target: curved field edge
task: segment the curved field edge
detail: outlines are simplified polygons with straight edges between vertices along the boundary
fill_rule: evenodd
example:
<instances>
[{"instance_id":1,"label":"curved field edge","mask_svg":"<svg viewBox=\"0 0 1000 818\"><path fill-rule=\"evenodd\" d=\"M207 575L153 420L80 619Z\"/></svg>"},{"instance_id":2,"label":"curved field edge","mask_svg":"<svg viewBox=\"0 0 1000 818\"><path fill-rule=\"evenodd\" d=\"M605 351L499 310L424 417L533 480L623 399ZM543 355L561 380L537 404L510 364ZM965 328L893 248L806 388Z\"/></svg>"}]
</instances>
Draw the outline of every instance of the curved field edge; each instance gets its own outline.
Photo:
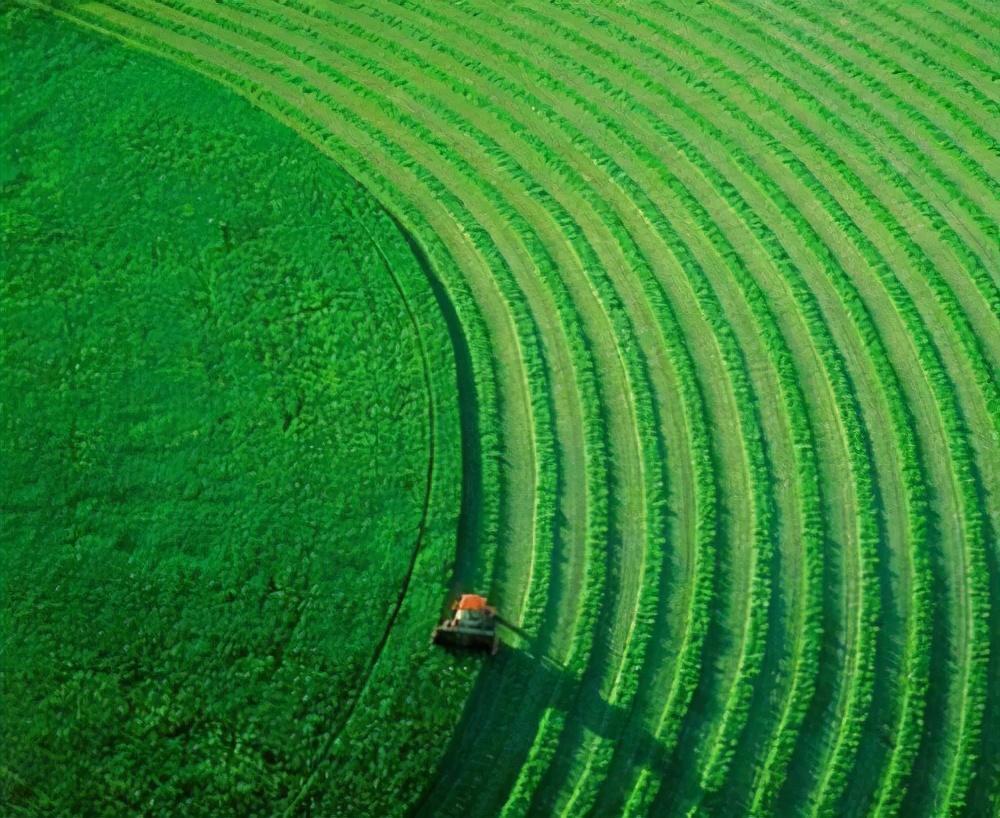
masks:
<instances>
[{"instance_id":1,"label":"curved field edge","mask_svg":"<svg viewBox=\"0 0 1000 818\"><path fill-rule=\"evenodd\" d=\"M464 344L464 337L450 339L440 312L450 306L439 302L446 297L427 277L433 272L424 268L395 222L338 169L316 155L281 128L247 109L245 114L238 110L244 103L234 104L227 99L229 93L199 79L192 84L187 72L181 72L193 100L200 92L221 97L216 110L234 107L233 120L252 128L253 117L263 120L258 130L280 132L281 137L268 137L281 146L282 161L294 169L297 151L333 178L341 179L351 200L341 216L347 225L343 232L357 231L356 248L365 247L365 236L372 242L365 251L358 248L358 256L369 269L370 282L365 282L366 289L373 287L389 288L398 300L390 319L400 324L397 344L411 342L412 365L420 361L418 382L425 393L420 402L400 401L393 411L412 411L412 439L424 449L423 461L410 488L396 490L400 498L414 496L413 513L404 514L393 510L401 501L390 497L370 503L357 503L357 509L384 506L388 515L398 514L398 526L405 526L405 538L401 536L399 553L391 557L403 567L397 588L392 588L382 607L369 586L363 594L354 589L340 589L341 614L349 621L364 612L374 627L356 630L362 642L357 658L348 665L344 660L351 642L344 642L334 653L340 655L340 674L350 667L355 688L344 688L344 682L330 683L336 677L327 675L325 686L323 672L307 674L302 702L311 700L317 705L329 698L331 705L311 707L299 729L307 731L299 740L290 742L269 742L259 737L242 753L249 763L254 751L266 752L269 764L282 766L283 746L294 747L299 768L322 767L323 747L316 747L315 734L329 735L336 722L347 719L359 699L358 686L362 688L381 655L385 654L382 663L406 668L414 678L427 680L422 701L416 701L411 692L411 701L398 711L384 716L383 730L391 723L393 735L399 736L396 720L410 712L421 720L413 732L424 739L417 742L429 756L411 752L416 770L433 763L432 758L439 752L438 735L452 725L460 709L455 703L460 702L469 685L468 675L457 671L455 661L430 652L426 647L426 629L438 614L455 556L455 533L458 523L461 481L457 478L461 469L460 432L460 422L456 388L452 340ZM288 609L271 600L291 599L293 588L278 575L264 591L262 612L265 620L271 616L277 618L284 641L276 646L277 653L259 657L264 664L275 660L274 678L285 686L290 681L278 677L282 668L289 670L300 662L304 671L310 660L301 658L317 651L307 643L306 632L320 626L323 633L322 610L328 610L332 599L316 601L317 590L337 580L328 576L320 583L305 584L302 598ZM330 314L329 303L345 294L312 291L286 293L295 317L316 313L318 322ZM310 420L310 402L307 394L274 408L284 434L295 434L297 429ZM384 650L392 630L405 621L420 631L421 639L407 638L391 650ZM124 61L130 71L135 63L149 73L178 71L150 58L130 56ZM219 221L224 243L240 241L240 224L227 225L223 218ZM245 787L247 792L231 794L237 804L251 793L261 798L261 786L272 779L257 772L262 784ZM21 784L12 768L3 783L7 791L16 794ZM99 40L87 32L67 28L63 37ZM274 782L266 797L280 800L287 786ZM45 17L17 24L36 25L66 25ZM452 697L447 707L434 706L440 701L442 682ZM351 468L338 470L347 475L354 469L365 467L354 452ZM470 375L471 357L467 348L459 353L465 356L466 378ZM231 771L234 784L249 773L249 769ZM300 486L291 470L288 476L288 491ZM313 205L322 200L319 188L313 186L311 194ZM491 436L488 427L478 437L478 443L489 443ZM157 793L170 792L169 774L166 782L159 782ZM479 488L466 483L466 513L470 495ZM319 668L328 667L329 654L321 652ZM359 306L366 302L365 290L360 290L355 301ZM491 397L488 386L471 397ZM371 617L373 603L385 613L378 617ZM168 707L159 721L175 718ZM238 637L230 636L227 650L240 642ZM305 182L298 193L309 196L309 185ZM189 728L182 725L168 730L181 729L182 741ZM406 593L415 581L421 585L414 593ZM197 672L192 668L186 678L197 680ZM329 569L320 565L315 571L329 575ZM15 685L7 683L4 694L10 694ZM5 476L15 481L19 475L8 471ZM83 786L78 797L94 791ZM295 689L293 681L290 689L279 688L288 695ZM471 386L464 384L465 397L469 397ZM376 418L375 407L369 407L369 416ZM295 725L299 719L288 718L288 725ZM302 525L308 526L309 520L303 514ZM366 641L363 636L369 629L372 636ZM86 690L86 685L79 681L78 690ZM405 433L406 425L399 425L400 434ZM457 664L469 668L475 666L466 662ZM351 606L357 606L357 614L350 613ZM268 706L273 710L277 705L271 700ZM383 547L390 544L389 538L384 538ZM313 556L310 561L314 565L320 561ZM177 185L175 191L184 190L184 185ZM359 485L368 484L362 475ZM387 354L393 348L387 345L384 350ZM28 14L13 10L12 15ZM293 778L302 778L301 773L295 773ZM357 547L347 539L344 544ZM280 260L274 268L282 269ZM322 543L315 552L322 553ZM200 774L187 770L186 775ZM489 412L484 423L489 425ZM428 458L427 445L432 445ZM317 525L314 534L323 528ZM177 742L169 737L163 741ZM5 607L5 617L11 614ZM258 724L256 732L264 729Z\"/></svg>"}]
</instances>

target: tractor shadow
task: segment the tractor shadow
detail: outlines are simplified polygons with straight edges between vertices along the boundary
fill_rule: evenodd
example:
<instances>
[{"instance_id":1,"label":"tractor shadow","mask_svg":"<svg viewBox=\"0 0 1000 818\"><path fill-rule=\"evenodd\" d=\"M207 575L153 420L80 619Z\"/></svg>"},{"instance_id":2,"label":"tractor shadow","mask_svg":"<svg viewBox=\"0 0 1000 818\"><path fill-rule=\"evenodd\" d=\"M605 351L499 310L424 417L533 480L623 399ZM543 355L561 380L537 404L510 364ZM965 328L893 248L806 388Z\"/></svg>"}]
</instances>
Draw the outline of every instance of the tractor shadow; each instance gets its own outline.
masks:
<instances>
[{"instance_id":1,"label":"tractor shadow","mask_svg":"<svg viewBox=\"0 0 1000 818\"><path fill-rule=\"evenodd\" d=\"M607 702L589 676L575 675L558 662L538 651L524 632L504 624L500 633L507 638L511 629L522 637L522 645L502 644L497 656L484 655L473 689L429 787L411 811L410 816L438 814L446 804L450 813L474 804L498 807L510 792L536 738L539 723L546 711L552 709L569 716L562 734L568 746L575 746L582 735L590 734L617 742L612 776L603 783L602 790L621 805L639 768L665 769L671 757L631 708ZM569 757L560 751L556 753L554 765L558 766ZM620 752L628 753L624 758L616 758Z\"/></svg>"}]
</instances>

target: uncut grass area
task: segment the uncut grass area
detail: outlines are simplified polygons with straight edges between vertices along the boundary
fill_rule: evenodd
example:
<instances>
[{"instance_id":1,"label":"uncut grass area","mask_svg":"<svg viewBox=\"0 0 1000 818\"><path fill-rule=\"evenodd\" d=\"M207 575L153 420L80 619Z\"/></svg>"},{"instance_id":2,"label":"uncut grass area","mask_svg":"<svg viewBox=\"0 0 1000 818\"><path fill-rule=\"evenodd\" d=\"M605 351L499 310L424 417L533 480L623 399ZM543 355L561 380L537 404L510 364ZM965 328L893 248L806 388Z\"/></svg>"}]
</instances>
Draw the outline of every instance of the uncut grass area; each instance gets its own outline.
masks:
<instances>
[{"instance_id":1,"label":"uncut grass area","mask_svg":"<svg viewBox=\"0 0 1000 818\"><path fill-rule=\"evenodd\" d=\"M453 470L455 386L448 341L418 262L395 224L350 177L289 131L208 80L49 18L14 11L0 17L6 42L0 85L2 165L0 417L2 440L2 648L0 811L7 815L269 815L299 795L310 774L329 775L330 738L356 705L376 661L400 661L413 670L410 709L422 709L420 664L429 660L423 626L439 612L442 569L452 554L456 495L431 489L429 461L437 448L435 480ZM409 615L400 600L419 548L420 570L437 579L415 595L423 638L394 655L385 633ZM410 715L387 696L372 732ZM425 740L410 748L412 765L437 746ZM422 328L408 313L415 303L431 320ZM421 721L437 736L434 713Z\"/></svg>"}]
</instances>

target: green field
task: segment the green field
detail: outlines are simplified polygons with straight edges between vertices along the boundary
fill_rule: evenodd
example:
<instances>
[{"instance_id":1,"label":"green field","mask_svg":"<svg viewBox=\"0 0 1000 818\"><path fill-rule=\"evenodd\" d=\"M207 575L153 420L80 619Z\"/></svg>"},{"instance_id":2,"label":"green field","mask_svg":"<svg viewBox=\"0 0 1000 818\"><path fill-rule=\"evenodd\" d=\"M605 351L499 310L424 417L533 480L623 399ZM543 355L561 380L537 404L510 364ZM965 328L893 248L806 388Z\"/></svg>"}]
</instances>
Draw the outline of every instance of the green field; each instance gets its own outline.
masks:
<instances>
[{"instance_id":1,"label":"green field","mask_svg":"<svg viewBox=\"0 0 1000 818\"><path fill-rule=\"evenodd\" d=\"M979 0L661 3L113 0L3 5L2 112L2 649L0 804L9 815L549 816L992 816L1000 813L1000 61L992 4ZM496 658L430 648L428 634L455 591L485 592L512 625Z\"/></svg>"}]
</instances>

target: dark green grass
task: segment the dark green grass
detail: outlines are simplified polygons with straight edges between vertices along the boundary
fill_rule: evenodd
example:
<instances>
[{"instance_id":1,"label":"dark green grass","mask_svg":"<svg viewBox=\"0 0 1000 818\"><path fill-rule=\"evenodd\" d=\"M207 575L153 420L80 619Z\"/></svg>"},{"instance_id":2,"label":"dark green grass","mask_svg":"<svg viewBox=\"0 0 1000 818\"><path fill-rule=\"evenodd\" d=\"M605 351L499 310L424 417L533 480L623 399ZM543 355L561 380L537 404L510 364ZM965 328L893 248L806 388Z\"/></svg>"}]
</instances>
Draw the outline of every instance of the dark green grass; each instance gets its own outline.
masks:
<instances>
[{"instance_id":1,"label":"dark green grass","mask_svg":"<svg viewBox=\"0 0 1000 818\"><path fill-rule=\"evenodd\" d=\"M10 11L0 18L5 40L0 85L0 214L0 402L2 535L0 539L0 667L0 812L16 815L270 815L295 797L353 704L394 613L424 521L430 450L427 386L433 381L438 400L454 404L454 376L438 365L427 375L416 329L388 268L397 259L412 288L423 275L399 231L363 190L308 145L236 97L201 78L48 18ZM428 548L442 569L455 547L444 508ZM440 362L448 338L438 315L441 326L428 340ZM433 619L438 591L419 596ZM457 448L457 414L454 435L440 443ZM387 739L396 713L384 718Z\"/></svg>"}]
</instances>

